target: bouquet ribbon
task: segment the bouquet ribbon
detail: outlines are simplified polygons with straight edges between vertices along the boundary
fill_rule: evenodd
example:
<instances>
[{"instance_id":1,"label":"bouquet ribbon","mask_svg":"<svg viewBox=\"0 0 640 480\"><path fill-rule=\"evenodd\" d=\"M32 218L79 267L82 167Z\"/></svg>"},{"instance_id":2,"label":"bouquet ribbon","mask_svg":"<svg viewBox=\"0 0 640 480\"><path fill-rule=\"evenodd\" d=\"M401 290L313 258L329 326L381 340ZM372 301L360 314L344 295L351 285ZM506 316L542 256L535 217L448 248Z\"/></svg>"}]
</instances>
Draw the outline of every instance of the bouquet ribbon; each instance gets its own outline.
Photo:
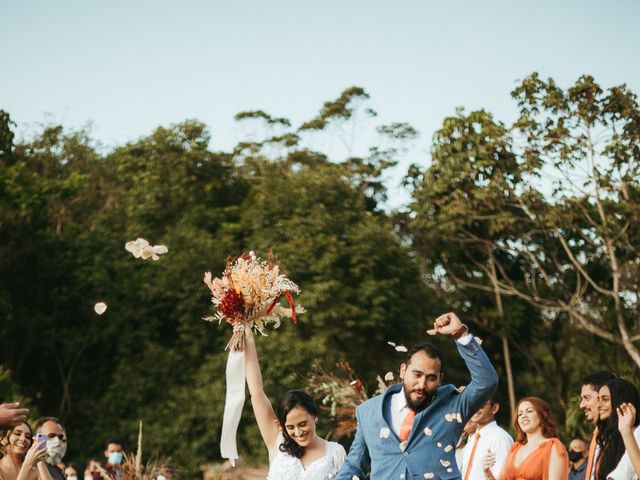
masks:
<instances>
[{"instance_id":1,"label":"bouquet ribbon","mask_svg":"<svg viewBox=\"0 0 640 480\"><path fill-rule=\"evenodd\" d=\"M240 421L245 398L245 379L244 352L230 351L228 357L226 369L226 383L227 383L225 404L220 445L221 457L229 460L232 466L235 466L235 461L238 457L236 438L238 428Z\"/></svg>"}]
</instances>

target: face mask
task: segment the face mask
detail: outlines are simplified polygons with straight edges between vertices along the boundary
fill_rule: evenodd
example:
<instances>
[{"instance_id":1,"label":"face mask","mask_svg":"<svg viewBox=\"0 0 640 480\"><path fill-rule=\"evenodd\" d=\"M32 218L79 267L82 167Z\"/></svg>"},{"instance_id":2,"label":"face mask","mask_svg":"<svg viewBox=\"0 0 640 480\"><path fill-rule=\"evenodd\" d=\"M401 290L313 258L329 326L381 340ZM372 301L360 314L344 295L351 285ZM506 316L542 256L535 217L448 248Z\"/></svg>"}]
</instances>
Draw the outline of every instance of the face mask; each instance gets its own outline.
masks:
<instances>
[{"instance_id":1,"label":"face mask","mask_svg":"<svg viewBox=\"0 0 640 480\"><path fill-rule=\"evenodd\" d=\"M67 480L78 480L78 477L74 475L71 475L66 477Z\"/></svg>"},{"instance_id":2,"label":"face mask","mask_svg":"<svg viewBox=\"0 0 640 480\"><path fill-rule=\"evenodd\" d=\"M163 475L158 475L156 479L157 480L166 480L166 477Z\"/></svg>"},{"instance_id":3,"label":"face mask","mask_svg":"<svg viewBox=\"0 0 640 480\"><path fill-rule=\"evenodd\" d=\"M122 452L113 452L109 454L108 458L108 462L112 465L118 465L122 462L123 456Z\"/></svg>"},{"instance_id":4,"label":"face mask","mask_svg":"<svg viewBox=\"0 0 640 480\"><path fill-rule=\"evenodd\" d=\"M46 457L46 463L53 465L57 465L61 461L64 456L66 452L66 442L63 442L59 437L53 437L55 438L48 439L46 443L47 456Z\"/></svg>"},{"instance_id":5,"label":"face mask","mask_svg":"<svg viewBox=\"0 0 640 480\"><path fill-rule=\"evenodd\" d=\"M89 474L90 475L85 475L84 478L84 480L93 480L93 476Z\"/></svg>"},{"instance_id":6,"label":"face mask","mask_svg":"<svg viewBox=\"0 0 640 480\"><path fill-rule=\"evenodd\" d=\"M577 452L569 450L568 453L568 457L571 462L576 462L583 458L583 453L581 452Z\"/></svg>"}]
</instances>

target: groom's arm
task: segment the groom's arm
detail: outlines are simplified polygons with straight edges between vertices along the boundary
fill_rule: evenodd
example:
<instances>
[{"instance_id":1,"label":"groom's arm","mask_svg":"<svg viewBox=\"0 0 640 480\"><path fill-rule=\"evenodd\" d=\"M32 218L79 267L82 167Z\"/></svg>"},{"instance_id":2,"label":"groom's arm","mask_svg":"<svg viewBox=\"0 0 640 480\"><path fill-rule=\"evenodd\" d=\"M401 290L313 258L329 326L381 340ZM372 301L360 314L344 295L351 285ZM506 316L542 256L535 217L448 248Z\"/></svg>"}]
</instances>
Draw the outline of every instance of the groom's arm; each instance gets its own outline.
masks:
<instances>
[{"instance_id":1,"label":"groom's arm","mask_svg":"<svg viewBox=\"0 0 640 480\"><path fill-rule=\"evenodd\" d=\"M370 459L368 449L362 431L358 409L356 409L356 415L358 426L354 440L350 448L345 462L335 478L335 480L353 480L355 476L361 480L365 480L366 474L370 469Z\"/></svg>"},{"instance_id":2,"label":"groom's arm","mask_svg":"<svg viewBox=\"0 0 640 480\"><path fill-rule=\"evenodd\" d=\"M456 339L456 345L460 354L469 370L471 377L471 381L465 388L459 397L459 404L464 421L468 420L491 396L498 384L498 376L491 362L475 337L468 333Z\"/></svg>"},{"instance_id":3,"label":"groom's arm","mask_svg":"<svg viewBox=\"0 0 640 480\"><path fill-rule=\"evenodd\" d=\"M498 381L497 374L489 359L480 346L479 342L469 333L467 328L454 313L450 312L440 316L433 322L433 329L427 332L433 335L437 334L452 335L455 339L458 350L471 374L471 381L458 398L456 403L465 421L479 409L490 397L497 385Z\"/></svg>"}]
</instances>

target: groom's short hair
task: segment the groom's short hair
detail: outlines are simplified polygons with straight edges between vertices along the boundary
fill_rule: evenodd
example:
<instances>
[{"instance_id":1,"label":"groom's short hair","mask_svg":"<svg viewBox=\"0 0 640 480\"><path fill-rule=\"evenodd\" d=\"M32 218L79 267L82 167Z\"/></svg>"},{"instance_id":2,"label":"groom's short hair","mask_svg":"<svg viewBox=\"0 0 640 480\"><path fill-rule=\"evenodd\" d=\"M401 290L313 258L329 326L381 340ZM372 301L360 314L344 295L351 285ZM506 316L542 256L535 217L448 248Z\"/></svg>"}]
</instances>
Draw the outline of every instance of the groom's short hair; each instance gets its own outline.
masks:
<instances>
[{"instance_id":1,"label":"groom's short hair","mask_svg":"<svg viewBox=\"0 0 640 480\"><path fill-rule=\"evenodd\" d=\"M443 360L441 351L434 345L428 342L422 342L411 347L407 352L404 363L408 365L412 359L413 355L420 351L422 351L429 357L433 359L438 359L442 365L442 360Z\"/></svg>"}]
</instances>

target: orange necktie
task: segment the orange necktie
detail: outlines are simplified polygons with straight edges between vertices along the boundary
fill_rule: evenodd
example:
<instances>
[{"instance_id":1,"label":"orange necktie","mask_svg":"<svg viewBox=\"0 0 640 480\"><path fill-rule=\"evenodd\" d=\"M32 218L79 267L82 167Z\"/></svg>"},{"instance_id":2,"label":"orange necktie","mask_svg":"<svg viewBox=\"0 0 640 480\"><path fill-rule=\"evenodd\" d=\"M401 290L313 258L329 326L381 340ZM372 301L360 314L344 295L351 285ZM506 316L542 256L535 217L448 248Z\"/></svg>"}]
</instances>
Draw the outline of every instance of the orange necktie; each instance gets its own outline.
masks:
<instances>
[{"instance_id":1,"label":"orange necktie","mask_svg":"<svg viewBox=\"0 0 640 480\"><path fill-rule=\"evenodd\" d=\"M596 440L598 432L597 426L594 431L592 439L589 447L588 456L588 460L585 475L585 480L590 480L593 466L594 462L595 451L596 445Z\"/></svg>"},{"instance_id":2,"label":"orange necktie","mask_svg":"<svg viewBox=\"0 0 640 480\"><path fill-rule=\"evenodd\" d=\"M408 439L412 426L416 413L415 411L409 408L407 413L402 423L400 428L399 435L400 440L404 442Z\"/></svg>"},{"instance_id":3,"label":"orange necktie","mask_svg":"<svg viewBox=\"0 0 640 480\"><path fill-rule=\"evenodd\" d=\"M468 464L466 468L466 472L464 478L464 480L468 480L472 467L473 461L479 441L480 435L479 431L475 433L475 438Z\"/></svg>"}]
</instances>

